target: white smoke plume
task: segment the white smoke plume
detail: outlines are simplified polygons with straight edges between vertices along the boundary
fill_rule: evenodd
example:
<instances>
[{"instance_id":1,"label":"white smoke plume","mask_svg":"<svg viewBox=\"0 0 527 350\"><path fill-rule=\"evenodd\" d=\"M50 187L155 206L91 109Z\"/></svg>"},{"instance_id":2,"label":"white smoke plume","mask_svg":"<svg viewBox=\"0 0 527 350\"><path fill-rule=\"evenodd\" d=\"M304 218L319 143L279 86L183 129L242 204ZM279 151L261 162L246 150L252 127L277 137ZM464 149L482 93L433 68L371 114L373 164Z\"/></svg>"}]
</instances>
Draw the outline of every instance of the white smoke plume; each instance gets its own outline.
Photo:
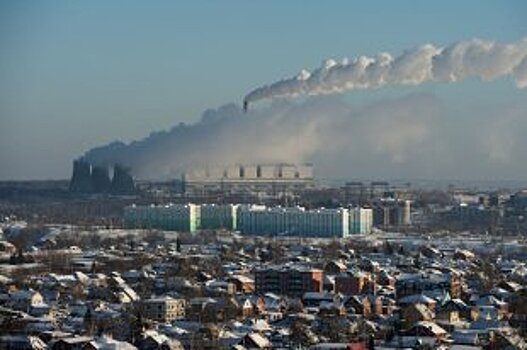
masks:
<instances>
[{"instance_id":1,"label":"white smoke plume","mask_svg":"<svg viewBox=\"0 0 527 350\"><path fill-rule=\"evenodd\" d=\"M116 142L90 150L83 156L90 162L101 164L119 163L130 167L135 175L141 178L172 178L191 168L241 163L315 162L318 176L334 177L350 175L355 177L377 175L403 178L413 176L428 178L448 177L452 174L468 178L482 174L513 178L527 170L521 151L527 147L527 139L523 136L527 131L527 107L524 102L506 113L507 118L495 118L503 112L499 106L492 116L481 105L473 112L478 118L478 124L488 137L470 136L471 118L464 119L448 110L437 97L425 93L389 100L378 101L366 106L353 106L335 96L313 97L299 103L278 99L271 105L245 113L237 106L232 104L206 111L199 122L187 125L181 124L167 131L154 133L143 139L127 144ZM328 95L354 89L377 88L388 85L415 85L430 81L458 81L469 78L491 80L506 76L513 77L518 88L527 87L527 37L514 43L504 44L476 39L462 42L443 48L425 45L396 57L383 53L374 58L362 57L339 63L330 59L313 72L302 71L298 76L256 89L245 97L246 103L268 98L304 95Z\"/></svg>"},{"instance_id":2,"label":"white smoke plume","mask_svg":"<svg viewBox=\"0 0 527 350\"><path fill-rule=\"evenodd\" d=\"M181 124L167 131L153 133L144 139L127 144L117 142L91 149L83 157L94 164L122 164L131 168L134 175L140 178L172 178L189 169L243 163L290 163L313 162L321 165L319 174L326 176L346 172L341 166L352 162L367 161L366 168L377 163L407 167L407 162L425 150L425 140L432 135L434 120L438 120L439 103L435 97L427 95L413 95L399 99L378 102L364 108L355 108L341 99L332 97L317 97L299 104L283 101L246 114L237 106L233 104L206 111L198 123L186 125ZM363 159L368 154L367 160Z\"/></svg>"},{"instance_id":3,"label":"white smoke plume","mask_svg":"<svg viewBox=\"0 0 527 350\"><path fill-rule=\"evenodd\" d=\"M506 76L512 76L518 88L527 88L527 37L515 42L506 44L496 42L477 39L459 42L447 47L441 48L428 44L419 47L413 50L406 51L396 57L384 52L374 57L361 56L351 60L345 59L340 62L330 59L326 60L320 67L312 72L304 70L294 77L278 81L270 85L260 87L247 94L244 100L246 105L259 100L280 97L293 97L303 95L325 95L344 92L355 89L368 89L377 88L389 85L417 85L431 81L439 81L454 82L470 78L478 78L484 80L491 80Z\"/></svg>"},{"instance_id":4,"label":"white smoke plume","mask_svg":"<svg viewBox=\"0 0 527 350\"><path fill-rule=\"evenodd\" d=\"M524 151L527 147L527 102L519 101L512 105L497 105L491 108L476 105L470 106L466 112L474 114L462 119L458 112L449 109L449 105L433 94L414 94L397 98L376 100L364 105L355 105L338 96L318 96L299 101L276 100L273 104L244 113L239 107L233 104L206 111L200 121L192 124L180 124L169 130L152 133L143 139L128 143L116 142L89 150L83 157L95 164L122 164L130 167L134 175L142 179L172 179L190 168L245 163L289 163L314 162L316 178L422 178L427 179L478 178L483 177L517 179L527 172ZM478 132L473 131L477 121Z\"/></svg>"}]
</instances>

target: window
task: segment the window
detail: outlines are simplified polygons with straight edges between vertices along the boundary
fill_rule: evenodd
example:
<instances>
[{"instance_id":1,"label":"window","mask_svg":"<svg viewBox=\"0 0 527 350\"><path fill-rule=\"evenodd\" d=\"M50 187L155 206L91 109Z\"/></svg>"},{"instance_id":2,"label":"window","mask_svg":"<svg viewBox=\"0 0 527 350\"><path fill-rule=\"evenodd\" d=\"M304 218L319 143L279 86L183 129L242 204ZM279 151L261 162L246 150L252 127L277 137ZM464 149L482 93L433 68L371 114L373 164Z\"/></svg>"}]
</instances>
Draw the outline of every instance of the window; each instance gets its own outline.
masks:
<instances>
[{"instance_id":1,"label":"window","mask_svg":"<svg viewBox=\"0 0 527 350\"><path fill-rule=\"evenodd\" d=\"M239 172L239 176L240 178L244 178L245 176L245 170L243 166L240 166Z\"/></svg>"},{"instance_id":2,"label":"window","mask_svg":"<svg viewBox=\"0 0 527 350\"><path fill-rule=\"evenodd\" d=\"M261 178L262 174L261 169L261 167L262 166L258 165L256 170L256 174L257 178Z\"/></svg>"}]
</instances>

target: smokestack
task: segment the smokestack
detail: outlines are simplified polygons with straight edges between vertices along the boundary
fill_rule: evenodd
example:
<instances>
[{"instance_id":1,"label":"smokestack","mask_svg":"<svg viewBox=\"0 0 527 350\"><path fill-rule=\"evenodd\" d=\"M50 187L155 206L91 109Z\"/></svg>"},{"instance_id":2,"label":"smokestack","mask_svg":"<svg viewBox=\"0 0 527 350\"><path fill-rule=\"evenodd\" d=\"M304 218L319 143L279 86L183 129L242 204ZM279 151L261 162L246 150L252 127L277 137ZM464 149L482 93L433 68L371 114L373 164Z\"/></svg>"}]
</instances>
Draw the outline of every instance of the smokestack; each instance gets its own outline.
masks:
<instances>
[{"instance_id":1,"label":"smokestack","mask_svg":"<svg viewBox=\"0 0 527 350\"><path fill-rule=\"evenodd\" d=\"M319 95L339 93L355 89L368 89L377 88L389 85L417 85L430 81L439 81L454 82L474 77L484 80L491 80L506 76L512 76L518 88L527 88L527 38L515 42L506 44L476 39L460 42L444 48L439 48L429 44L421 46L413 50L406 51L397 57L393 57L387 53L381 53L374 57L361 56L351 60L345 59L341 62L337 62L331 59L325 61L322 66L312 72L302 70L297 76L279 81L269 85L260 87L247 94L244 100L248 103L264 99L279 97L293 97L301 95Z\"/></svg>"}]
</instances>

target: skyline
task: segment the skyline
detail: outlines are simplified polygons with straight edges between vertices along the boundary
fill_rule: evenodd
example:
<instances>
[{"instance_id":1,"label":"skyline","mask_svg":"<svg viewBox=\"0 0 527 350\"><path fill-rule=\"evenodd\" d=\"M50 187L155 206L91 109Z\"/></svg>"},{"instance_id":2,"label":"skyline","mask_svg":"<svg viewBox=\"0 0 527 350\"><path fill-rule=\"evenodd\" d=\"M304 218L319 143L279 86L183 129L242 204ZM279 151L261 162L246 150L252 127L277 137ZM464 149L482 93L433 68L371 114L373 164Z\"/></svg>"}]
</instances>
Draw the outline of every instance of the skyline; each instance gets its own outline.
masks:
<instances>
[{"instance_id":1,"label":"skyline","mask_svg":"<svg viewBox=\"0 0 527 350\"><path fill-rule=\"evenodd\" d=\"M0 133L0 180L56 178L68 178L71 173L71 162L88 150L118 140L128 142L141 139L153 132L170 129L182 122L190 124L197 123L203 110L218 110L232 102L239 105L244 95L255 87L294 75L303 68L317 67L327 57L338 59L388 51L397 54L426 43L445 45L474 38L510 42L527 37L527 5L521 1L497 2L468 1L463 3L422 4L377 2L371 5L336 2L334 7L310 3L299 10L300 2L245 3L240 1L186 4L167 2L146 5L139 2L92 2L74 3L62 1L51 4L40 2L4 2L1 6L0 47L4 52L0 61L0 113L3 123ZM401 124L422 126L413 145L403 147L425 147L431 154L421 154L419 159L395 153L367 159L360 153L345 159L363 167L358 171L324 161L328 157L320 150L307 156L321 159L315 165L322 168L323 177L400 177L433 177L472 178L525 180L526 162L522 150L526 147L527 115L526 92L515 88L510 77L491 82L471 80L454 84L438 83L345 93L333 99L288 101L301 110L310 104L333 104L348 111L341 115L361 115L410 100L420 106L418 110L403 106ZM265 105L255 107L257 115L270 115L277 107ZM412 114L433 108L426 123ZM464 153L452 162L443 161L447 155L460 150ZM462 21L444 21L452 15L453 5ZM379 125L391 124L382 112L378 118ZM423 171L424 160L432 163L430 170ZM446 167L440 173L433 166ZM479 138L489 140L479 145ZM383 160L386 164L369 164ZM394 143L385 146L392 150Z\"/></svg>"}]
</instances>

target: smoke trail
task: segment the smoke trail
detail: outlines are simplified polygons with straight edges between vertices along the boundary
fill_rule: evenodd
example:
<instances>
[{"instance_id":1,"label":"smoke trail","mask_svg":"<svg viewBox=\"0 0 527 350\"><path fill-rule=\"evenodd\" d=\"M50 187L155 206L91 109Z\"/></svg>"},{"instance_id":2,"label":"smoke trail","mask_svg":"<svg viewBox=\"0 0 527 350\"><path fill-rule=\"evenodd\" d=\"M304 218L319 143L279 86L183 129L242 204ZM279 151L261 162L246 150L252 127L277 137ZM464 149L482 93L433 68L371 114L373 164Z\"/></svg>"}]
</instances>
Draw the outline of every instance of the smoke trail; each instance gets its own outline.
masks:
<instances>
[{"instance_id":1,"label":"smoke trail","mask_svg":"<svg viewBox=\"0 0 527 350\"><path fill-rule=\"evenodd\" d=\"M361 56L350 61L346 59L339 63L331 59L325 61L322 66L312 72L302 70L297 76L279 81L267 86L260 87L247 94L244 100L245 104L259 100L277 97L293 97L301 95L321 95L339 93L349 90L377 88L388 85L417 85L429 81L444 81L453 82L473 77L485 80L490 80L509 75L513 77L518 88L527 88L527 37L516 42L507 44L476 39L460 42L444 48L438 48L428 44L403 53L398 58L386 53L382 53L374 57Z\"/></svg>"},{"instance_id":2,"label":"smoke trail","mask_svg":"<svg viewBox=\"0 0 527 350\"><path fill-rule=\"evenodd\" d=\"M444 179L455 177L470 179L485 177L516 179L527 172L525 152L527 145L527 101L522 100L497 104L491 108L480 100L474 100L459 113L458 107L451 111L448 104L432 94L414 94L391 99L380 99L364 105L352 105L339 96L318 96L299 101L278 100L263 108L254 109L246 114L235 103L206 111L197 123L178 125L166 131L155 132L146 137L127 144L116 142L94 148L84 154L84 159L93 164L101 165L118 163L130 167L134 175L141 179L172 179L188 169L197 169L241 163L291 163L314 162L316 177L341 178L345 177L366 178L374 177ZM476 120L479 132L472 132Z\"/></svg>"}]
</instances>

